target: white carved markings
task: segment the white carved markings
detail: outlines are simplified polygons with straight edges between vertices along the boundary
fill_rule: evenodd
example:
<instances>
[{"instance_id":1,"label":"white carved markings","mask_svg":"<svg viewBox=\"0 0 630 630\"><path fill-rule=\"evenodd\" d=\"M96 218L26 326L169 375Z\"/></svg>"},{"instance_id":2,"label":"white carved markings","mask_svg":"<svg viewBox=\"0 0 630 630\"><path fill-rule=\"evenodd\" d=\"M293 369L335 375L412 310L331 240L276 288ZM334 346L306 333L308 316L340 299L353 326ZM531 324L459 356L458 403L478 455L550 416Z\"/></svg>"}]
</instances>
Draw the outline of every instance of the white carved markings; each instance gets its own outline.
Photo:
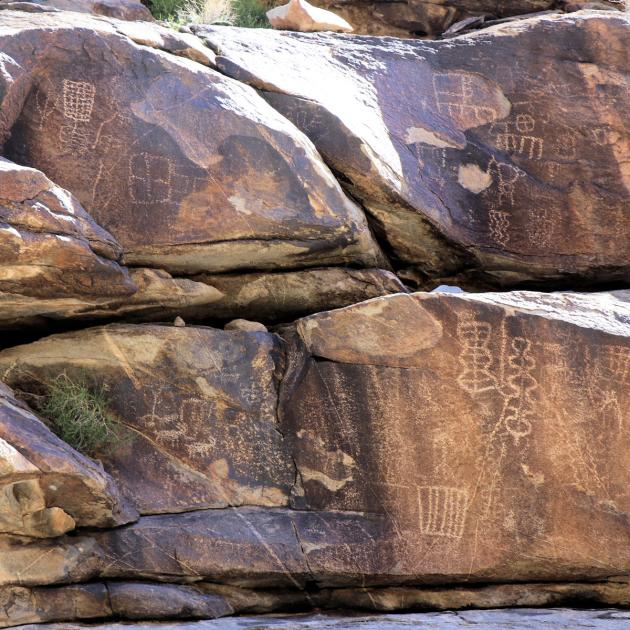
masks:
<instances>
[{"instance_id":1,"label":"white carved markings","mask_svg":"<svg viewBox=\"0 0 630 630\"><path fill-rule=\"evenodd\" d=\"M488 222L490 235L494 242L503 247L510 242L510 219L515 200L516 183L525 176L524 171L511 164L500 162L493 156L488 166L488 170L496 184L496 191L490 199L489 203Z\"/></svg>"},{"instance_id":2,"label":"white carved markings","mask_svg":"<svg viewBox=\"0 0 630 630\"><path fill-rule=\"evenodd\" d=\"M481 125L498 118L498 111L490 105L484 104L481 98L475 100L475 90L472 76L450 73L435 73L433 77L433 86L438 112L453 118L460 123L466 123L465 126Z\"/></svg>"},{"instance_id":3,"label":"white carved markings","mask_svg":"<svg viewBox=\"0 0 630 630\"><path fill-rule=\"evenodd\" d=\"M497 390L497 381L495 376L490 370L492 363L492 357L489 346L491 331L490 323L476 321L473 317L468 317L458 321L457 333L462 345L462 351L459 359L462 369L457 378L459 385L467 392L474 395Z\"/></svg>"},{"instance_id":4,"label":"white carved markings","mask_svg":"<svg viewBox=\"0 0 630 630\"><path fill-rule=\"evenodd\" d=\"M130 198L137 204L145 205L170 202L172 195L172 174L173 166L171 160L165 156L143 152L130 156L128 167L128 182Z\"/></svg>"},{"instance_id":5,"label":"white carved markings","mask_svg":"<svg viewBox=\"0 0 630 630\"><path fill-rule=\"evenodd\" d=\"M420 532L425 535L460 539L463 535L469 503L469 494L467 490L462 488L442 486L419 486L418 490L419 512L419 524Z\"/></svg>"},{"instance_id":6,"label":"white carved markings","mask_svg":"<svg viewBox=\"0 0 630 630\"><path fill-rule=\"evenodd\" d=\"M74 153L81 154L89 150L89 126L92 116L96 92L95 86L88 82L64 79L62 86L62 111L65 122L59 130L59 139L63 148Z\"/></svg>"},{"instance_id":7,"label":"white carved markings","mask_svg":"<svg viewBox=\"0 0 630 630\"><path fill-rule=\"evenodd\" d=\"M543 157L544 145L544 139L538 135L535 135L536 120L530 115L525 113L517 114L515 121L505 121L494 123L491 129L497 133L495 141L498 149L503 150L513 155L517 155L525 157L531 160L538 160Z\"/></svg>"},{"instance_id":8,"label":"white carved markings","mask_svg":"<svg viewBox=\"0 0 630 630\"><path fill-rule=\"evenodd\" d=\"M513 337L510 342L510 353L507 360L507 381L505 385L506 397L502 417L502 422L505 428L517 444L520 439L530 434L532 430L532 423L535 413L534 406L535 402L534 397L538 387L538 383L534 376L534 371L536 364L531 352L531 341L522 337Z\"/></svg>"}]
</instances>

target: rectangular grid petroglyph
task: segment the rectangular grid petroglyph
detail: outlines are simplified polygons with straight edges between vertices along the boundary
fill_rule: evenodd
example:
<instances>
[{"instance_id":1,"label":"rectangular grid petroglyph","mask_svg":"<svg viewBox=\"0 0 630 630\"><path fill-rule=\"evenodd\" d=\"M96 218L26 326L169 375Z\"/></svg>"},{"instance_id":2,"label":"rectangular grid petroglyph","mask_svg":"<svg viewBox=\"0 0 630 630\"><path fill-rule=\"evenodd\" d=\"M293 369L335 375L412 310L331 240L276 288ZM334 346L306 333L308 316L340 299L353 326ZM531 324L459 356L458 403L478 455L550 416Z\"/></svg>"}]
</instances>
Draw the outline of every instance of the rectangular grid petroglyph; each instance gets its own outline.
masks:
<instances>
[{"instance_id":1,"label":"rectangular grid petroglyph","mask_svg":"<svg viewBox=\"0 0 630 630\"><path fill-rule=\"evenodd\" d=\"M418 488L419 512L419 522L421 534L459 539L463 536L465 521L468 508L468 490L459 488L439 486L422 486Z\"/></svg>"},{"instance_id":2,"label":"rectangular grid petroglyph","mask_svg":"<svg viewBox=\"0 0 630 630\"><path fill-rule=\"evenodd\" d=\"M81 122L85 123L90 121L94 104L95 92L95 86L87 82L67 80L63 80L63 111L64 117L75 122Z\"/></svg>"}]
</instances>

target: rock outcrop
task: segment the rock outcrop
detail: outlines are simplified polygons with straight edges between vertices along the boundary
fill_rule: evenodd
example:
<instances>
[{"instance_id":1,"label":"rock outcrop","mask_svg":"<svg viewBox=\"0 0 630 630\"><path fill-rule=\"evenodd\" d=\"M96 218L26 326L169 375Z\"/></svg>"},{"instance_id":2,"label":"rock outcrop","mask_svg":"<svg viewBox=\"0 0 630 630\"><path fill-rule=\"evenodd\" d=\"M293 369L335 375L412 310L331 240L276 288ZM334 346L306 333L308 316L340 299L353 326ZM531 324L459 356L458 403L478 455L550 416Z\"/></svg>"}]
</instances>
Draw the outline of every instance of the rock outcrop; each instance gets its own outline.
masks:
<instances>
[{"instance_id":1,"label":"rock outcrop","mask_svg":"<svg viewBox=\"0 0 630 630\"><path fill-rule=\"evenodd\" d=\"M289 30L305 32L329 31L336 32L350 32L354 29L348 22L334 13L314 6L304 0L290 0L287 4L270 9L266 15L272 27L281 30Z\"/></svg>"},{"instance_id":2,"label":"rock outcrop","mask_svg":"<svg viewBox=\"0 0 630 630\"><path fill-rule=\"evenodd\" d=\"M138 0L29 0L25 2L17 2L13 0L0 0L0 10L4 4L7 8L31 11L35 12L39 9L44 11L59 10L92 14L125 20L133 20L152 21L153 17L148 9Z\"/></svg>"},{"instance_id":3,"label":"rock outcrop","mask_svg":"<svg viewBox=\"0 0 630 630\"><path fill-rule=\"evenodd\" d=\"M385 0L318 0L317 4L339 14L353 25L356 33L381 36L385 35L405 38L414 37L433 37L468 24L481 25L498 21L505 21L516 16L526 16L542 12L551 12L574 11L587 8L606 10L625 10L626 6L625 0L598 0L591 2L587 0L506 0L499 2L488 0L441 0L437 2L422 0L407 0L392 2Z\"/></svg>"},{"instance_id":4,"label":"rock outcrop","mask_svg":"<svg viewBox=\"0 0 630 630\"><path fill-rule=\"evenodd\" d=\"M463 283L474 277L494 284L514 286L520 282L588 283L629 281L627 198L629 193L627 132L630 91L627 78L630 65L624 46L630 26L628 15L615 12L580 12L564 16L542 16L442 42L432 42L351 38L340 35L279 33L261 30L199 27L195 30L218 52L217 65L223 72L257 87L268 101L308 135L334 171L342 174L346 189L362 201L399 267L411 267L421 279L460 275ZM517 65L505 61L519 58Z\"/></svg>"},{"instance_id":5,"label":"rock outcrop","mask_svg":"<svg viewBox=\"0 0 630 630\"><path fill-rule=\"evenodd\" d=\"M42 383L51 382L63 372L72 380L84 374L105 387L113 411L126 429L124 442L111 452L98 455L106 468L115 478L124 494L133 501L142 514L169 513L246 504L250 505L279 506L288 504L288 494L295 477L295 469L278 430L276 415L277 381L282 371L278 340L271 334L231 332L195 327L114 325L77 332L51 336L31 345L9 349L0 354L0 375L24 391L39 392Z\"/></svg>"},{"instance_id":6,"label":"rock outcrop","mask_svg":"<svg viewBox=\"0 0 630 630\"><path fill-rule=\"evenodd\" d=\"M74 529L75 525L86 527L111 527L127 523L139 516L118 491L113 481L100 465L77 452L56 436L21 402L17 400L9 388L0 382L0 533L39 538L55 537ZM0 556L0 578L4 583L11 575Z\"/></svg>"},{"instance_id":7,"label":"rock outcrop","mask_svg":"<svg viewBox=\"0 0 630 630\"><path fill-rule=\"evenodd\" d=\"M72 13L31 14L6 11L2 16L0 43L8 70L2 78L0 140L5 142L4 151L17 162L38 168L74 194L97 222L112 233L123 246L125 264L160 267L171 272L229 271L239 269L270 269L353 263L374 266L381 259L361 210L346 197L308 139L248 87L198 63L134 43L107 21L86 17L78 24Z\"/></svg>"}]
</instances>

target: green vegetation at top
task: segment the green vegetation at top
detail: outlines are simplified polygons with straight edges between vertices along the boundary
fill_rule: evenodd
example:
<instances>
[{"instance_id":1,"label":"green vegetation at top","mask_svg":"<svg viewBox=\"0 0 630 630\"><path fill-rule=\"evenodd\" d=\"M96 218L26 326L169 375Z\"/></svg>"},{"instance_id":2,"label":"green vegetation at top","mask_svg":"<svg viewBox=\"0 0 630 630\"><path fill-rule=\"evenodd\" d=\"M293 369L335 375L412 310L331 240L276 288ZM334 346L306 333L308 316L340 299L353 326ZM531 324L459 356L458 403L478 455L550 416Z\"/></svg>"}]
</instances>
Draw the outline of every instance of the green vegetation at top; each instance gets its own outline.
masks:
<instances>
[{"instance_id":1,"label":"green vegetation at top","mask_svg":"<svg viewBox=\"0 0 630 630\"><path fill-rule=\"evenodd\" d=\"M172 26L178 26L189 23L208 24L224 24L242 27L257 28L270 27L265 12L274 5L267 0L149 0L149 7L152 13L157 19L168 22Z\"/></svg>"},{"instance_id":2,"label":"green vegetation at top","mask_svg":"<svg viewBox=\"0 0 630 630\"><path fill-rule=\"evenodd\" d=\"M109 410L107 398L103 389L90 383L85 376L74 380L64 373L56 377L47 387L47 391L42 400L38 405L38 410L49 427L55 434L75 449L87 455L92 456L111 451L115 447L121 445L125 441L122 437L122 425Z\"/></svg>"}]
</instances>

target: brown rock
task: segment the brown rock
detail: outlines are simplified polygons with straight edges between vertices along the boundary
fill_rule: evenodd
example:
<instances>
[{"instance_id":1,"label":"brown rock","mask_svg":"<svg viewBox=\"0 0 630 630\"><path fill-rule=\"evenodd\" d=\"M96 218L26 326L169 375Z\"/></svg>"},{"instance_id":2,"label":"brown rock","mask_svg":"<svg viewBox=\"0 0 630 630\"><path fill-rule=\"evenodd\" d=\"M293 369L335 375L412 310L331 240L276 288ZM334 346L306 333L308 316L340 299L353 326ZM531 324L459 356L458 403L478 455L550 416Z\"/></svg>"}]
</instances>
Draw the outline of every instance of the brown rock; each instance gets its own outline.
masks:
<instances>
[{"instance_id":1,"label":"brown rock","mask_svg":"<svg viewBox=\"0 0 630 630\"><path fill-rule=\"evenodd\" d=\"M42 384L64 371L71 379L83 373L104 386L113 411L126 428L125 441L110 452L99 454L100 459L141 513L157 513L244 504L273 506L286 505L295 474L294 467L278 430L276 418L277 380L281 368L278 341L274 335L263 333L228 332L198 327L114 325L48 337L35 343L8 349L0 354L0 374L24 391L39 392Z\"/></svg>"},{"instance_id":2,"label":"brown rock","mask_svg":"<svg viewBox=\"0 0 630 630\"><path fill-rule=\"evenodd\" d=\"M407 292L406 288L393 273L379 269L322 268L280 273L217 274L200 274L193 277L195 281L207 284L221 292L222 296L207 307L191 308L186 311L197 318L202 316L223 319L238 317L266 322L291 321L297 317L329 309L342 307L372 298L392 293Z\"/></svg>"},{"instance_id":3,"label":"brown rock","mask_svg":"<svg viewBox=\"0 0 630 630\"><path fill-rule=\"evenodd\" d=\"M380 257L361 209L345 196L330 171L325 167L311 142L249 88L193 61L135 44L118 33L116 23L69 13L30 14L7 11L3 12L0 39L8 70L4 79L0 141L10 136L4 150L18 162L38 167L74 194L97 221L116 236L124 250L124 261L135 266L154 266L177 272L291 268L327 264L376 264Z\"/></svg>"},{"instance_id":4,"label":"brown rock","mask_svg":"<svg viewBox=\"0 0 630 630\"><path fill-rule=\"evenodd\" d=\"M269 331L266 326L258 322L242 319L236 319L227 323L223 328L227 331L259 332L265 333Z\"/></svg>"},{"instance_id":5,"label":"brown rock","mask_svg":"<svg viewBox=\"0 0 630 630\"><path fill-rule=\"evenodd\" d=\"M334 13L314 6L305 0L290 0L287 4L275 7L266 13L271 26L276 29L306 32L328 31L337 32L350 32L354 30L348 22Z\"/></svg>"},{"instance_id":6,"label":"brown rock","mask_svg":"<svg viewBox=\"0 0 630 630\"><path fill-rule=\"evenodd\" d=\"M109 561L102 570L102 576L110 578L139 578L223 582L246 587L259 587L302 588L309 573L293 524L291 512L283 509L243 508L203 510L181 514L142 517L137 524L95 535Z\"/></svg>"},{"instance_id":7,"label":"brown rock","mask_svg":"<svg viewBox=\"0 0 630 630\"><path fill-rule=\"evenodd\" d=\"M82 526L107 527L126 523L137 518L137 513L123 500L110 476L103 471L102 466L77 452L53 434L26 406L16 400L10 390L0 382L0 532L37 537L58 536L73 528L75 523Z\"/></svg>"},{"instance_id":8,"label":"brown rock","mask_svg":"<svg viewBox=\"0 0 630 630\"><path fill-rule=\"evenodd\" d=\"M233 614L234 610L222 595L210 592L206 592L193 586L176 585L166 584L109 582L107 586L112 610L115 616L126 619L159 619L178 618L191 619L195 618L210 619Z\"/></svg>"},{"instance_id":9,"label":"brown rock","mask_svg":"<svg viewBox=\"0 0 630 630\"><path fill-rule=\"evenodd\" d=\"M96 15L104 16L126 20L139 20L152 21L153 18L149 10L138 0L31 0L28 2L18 3L25 5L30 4L36 7L41 7L45 9L53 9L83 13L90 13ZM11 0L0 0L0 8L5 4L15 5L16 3ZM20 7L20 10L30 10L27 8Z\"/></svg>"},{"instance_id":10,"label":"brown rock","mask_svg":"<svg viewBox=\"0 0 630 630\"><path fill-rule=\"evenodd\" d=\"M429 2L425 0L407 0L400 2L389 2L381 0L318 0L317 5L334 11L353 24L356 34L385 35L405 38L426 36L433 37L445 32L457 24L474 21L481 25L486 21L491 23L497 18L505 20L513 16L523 16L544 11L574 11L585 8L624 10L626 5L625 0L597 0L596 2L564 0L508 0L497 3L490 0L441 0L437 2Z\"/></svg>"},{"instance_id":11,"label":"brown rock","mask_svg":"<svg viewBox=\"0 0 630 630\"><path fill-rule=\"evenodd\" d=\"M218 68L263 90L267 100L305 132L334 170L342 173L352 194L362 200L400 266L414 267L422 276L437 279L465 272L461 280L509 285L525 282L628 282L630 278L627 202L630 187L628 180L627 113L630 109L629 62L624 46L630 27L628 14L586 11L564 16L540 16L442 42L382 40L321 34L311 35L248 29L238 31L217 27L197 27L195 31L219 51ZM519 59L519 65L506 63L505 59Z\"/></svg>"},{"instance_id":12,"label":"brown rock","mask_svg":"<svg viewBox=\"0 0 630 630\"><path fill-rule=\"evenodd\" d=\"M20 624L48 622L49 621L82 620L104 618L111 616L112 612L109 601L108 589L101 583L73 585L57 588L28 588L20 586L14 586L0 588L0 627L10 627Z\"/></svg>"},{"instance_id":13,"label":"brown rock","mask_svg":"<svg viewBox=\"0 0 630 630\"><path fill-rule=\"evenodd\" d=\"M112 236L97 225L69 193L55 185L42 173L34 169L19 166L0 157L0 292L29 296L33 298L46 298L50 296L65 298L121 297L133 294L135 287L124 268L116 264L122 251Z\"/></svg>"},{"instance_id":14,"label":"brown rock","mask_svg":"<svg viewBox=\"0 0 630 630\"><path fill-rule=\"evenodd\" d=\"M614 294L542 294L528 292L487 294L420 294L391 296L303 319L297 323L289 374L284 380L281 430L292 449L304 491L294 493L294 506L310 510L335 510L323 519L316 513L298 511L293 517L311 572L321 584L483 581L590 580L627 573L630 567L627 480L630 469L628 423L630 368L630 297L627 291Z\"/></svg>"},{"instance_id":15,"label":"brown rock","mask_svg":"<svg viewBox=\"0 0 630 630\"><path fill-rule=\"evenodd\" d=\"M0 330L18 328L44 326L52 320L107 320L123 318L127 320L163 321L186 309L193 309L205 314L212 311L212 304L218 301L223 301L224 295L212 286L182 278L174 278L165 271L139 268L130 270L129 278L138 289L132 296L95 298L85 297L56 297L52 295L46 298L40 298L21 295L10 292L0 292Z\"/></svg>"}]
</instances>

